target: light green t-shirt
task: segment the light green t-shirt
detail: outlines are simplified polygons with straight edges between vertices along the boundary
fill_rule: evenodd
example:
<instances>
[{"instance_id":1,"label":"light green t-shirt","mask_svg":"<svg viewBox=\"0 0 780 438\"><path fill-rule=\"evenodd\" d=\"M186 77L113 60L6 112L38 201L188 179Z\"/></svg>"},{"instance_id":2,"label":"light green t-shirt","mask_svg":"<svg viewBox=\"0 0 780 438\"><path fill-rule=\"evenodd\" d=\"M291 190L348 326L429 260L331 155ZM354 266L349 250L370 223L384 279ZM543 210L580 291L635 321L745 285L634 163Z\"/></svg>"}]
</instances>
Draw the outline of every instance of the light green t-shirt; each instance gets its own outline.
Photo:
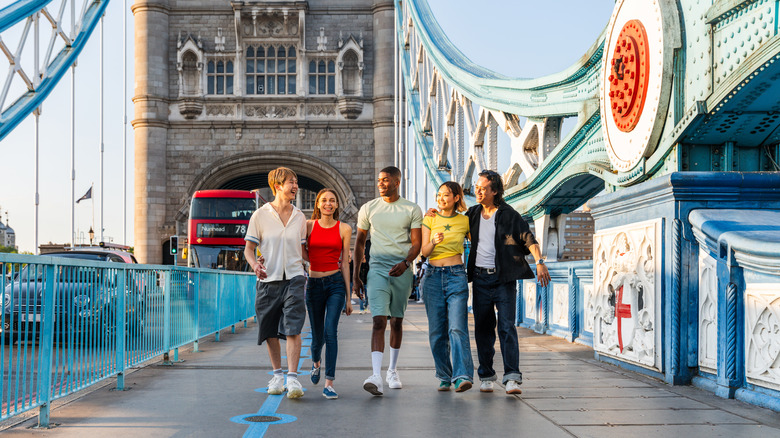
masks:
<instances>
[{"instance_id":1,"label":"light green t-shirt","mask_svg":"<svg viewBox=\"0 0 780 438\"><path fill-rule=\"evenodd\" d=\"M422 213L420 207L416 204L403 198L391 203L386 202L380 197L366 203L360 208L358 216L357 227L368 231L371 237L370 260L369 264L371 269L378 268L384 268L389 269L406 258L411 247L410 229L421 228L422 220Z\"/></svg>"}]
</instances>

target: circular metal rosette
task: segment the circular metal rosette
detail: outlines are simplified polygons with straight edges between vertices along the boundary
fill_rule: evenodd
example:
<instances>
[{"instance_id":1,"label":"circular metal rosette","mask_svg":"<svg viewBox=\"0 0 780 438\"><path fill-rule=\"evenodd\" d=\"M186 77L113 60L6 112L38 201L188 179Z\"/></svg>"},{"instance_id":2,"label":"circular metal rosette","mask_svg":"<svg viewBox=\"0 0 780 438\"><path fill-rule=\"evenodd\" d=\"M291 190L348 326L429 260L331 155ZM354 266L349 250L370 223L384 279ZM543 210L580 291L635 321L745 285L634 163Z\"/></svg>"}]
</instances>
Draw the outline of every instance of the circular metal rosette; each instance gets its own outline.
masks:
<instances>
[{"instance_id":1,"label":"circular metal rosette","mask_svg":"<svg viewBox=\"0 0 780 438\"><path fill-rule=\"evenodd\" d=\"M651 155L657 146L667 114L672 88L673 59L674 49L680 45L680 32L676 3L672 0L618 0L606 32L600 94L600 106L602 117L602 128L609 158L613 168L621 172L629 172Z\"/></svg>"}]
</instances>

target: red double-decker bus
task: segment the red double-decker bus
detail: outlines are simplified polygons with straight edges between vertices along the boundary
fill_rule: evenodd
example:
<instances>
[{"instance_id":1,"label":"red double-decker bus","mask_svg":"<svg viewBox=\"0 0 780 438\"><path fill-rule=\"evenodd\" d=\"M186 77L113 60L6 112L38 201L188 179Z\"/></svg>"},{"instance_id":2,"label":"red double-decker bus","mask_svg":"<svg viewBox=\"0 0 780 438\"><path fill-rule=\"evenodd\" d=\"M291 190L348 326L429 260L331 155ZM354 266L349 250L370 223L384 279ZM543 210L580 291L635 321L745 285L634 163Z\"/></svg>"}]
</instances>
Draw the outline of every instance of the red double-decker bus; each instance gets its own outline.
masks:
<instances>
[{"instance_id":1,"label":"red double-decker bus","mask_svg":"<svg viewBox=\"0 0 780 438\"><path fill-rule=\"evenodd\" d=\"M241 271L250 271L243 255L244 239L251 215L260 205L261 199L256 192L239 190L201 190L193 193L190 209L188 232L188 266L195 267Z\"/></svg>"}]
</instances>

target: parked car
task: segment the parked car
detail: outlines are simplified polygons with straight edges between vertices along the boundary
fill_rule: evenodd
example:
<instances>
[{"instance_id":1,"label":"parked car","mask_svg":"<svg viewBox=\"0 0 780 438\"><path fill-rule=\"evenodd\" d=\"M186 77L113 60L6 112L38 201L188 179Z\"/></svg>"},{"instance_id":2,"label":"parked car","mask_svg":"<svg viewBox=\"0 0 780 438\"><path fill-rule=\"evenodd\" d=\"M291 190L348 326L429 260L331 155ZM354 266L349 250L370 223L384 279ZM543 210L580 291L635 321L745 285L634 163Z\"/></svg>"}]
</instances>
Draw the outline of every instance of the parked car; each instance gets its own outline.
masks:
<instances>
[{"instance_id":1,"label":"parked car","mask_svg":"<svg viewBox=\"0 0 780 438\"><path fill-rule=\"evenodd\" d=\"M60 265L55 272L54 330L59 339L67 338L79 342L109 342L114 338L116 327L116 311L118 307L118 276L122 271L106 268ZM5 288L3 299L3 319L2 330L8 343L19 339L40 337L44 295L48 280L43 265L31 264L23 267ZM143 331L144 311L144 288L141 280L137 281L133 271L128 271L124 287L125 303L125 327L128 335L138 335ZM44 256L72 259L121 263L137 263L132 254L123 251L94 248L50 253Z\"/></svg>"}]
</instances>

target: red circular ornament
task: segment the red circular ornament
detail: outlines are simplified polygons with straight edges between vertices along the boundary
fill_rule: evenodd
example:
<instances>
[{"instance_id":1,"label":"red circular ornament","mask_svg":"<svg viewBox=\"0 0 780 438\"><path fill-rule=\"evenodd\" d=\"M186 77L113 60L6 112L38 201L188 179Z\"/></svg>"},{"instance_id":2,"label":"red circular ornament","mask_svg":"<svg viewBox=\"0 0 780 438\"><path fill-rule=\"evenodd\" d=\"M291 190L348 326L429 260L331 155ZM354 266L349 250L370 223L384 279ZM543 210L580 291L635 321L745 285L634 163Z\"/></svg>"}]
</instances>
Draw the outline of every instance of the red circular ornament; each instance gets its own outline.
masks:
<instances>
[{"instance_id":1,"label":"red circular ornament","mask_svg":"<svg viewBox=\"0 0 780 438\"><path fill-rule=\"evenodd\" d=\"M624 132L631 132L636 126L641 116L647 94L647 88L649 76L649 59L647 34L643 25L639 20L630 20L625 24L620 33L614 51L608 78L610 105L614 122L619 129Z\"/></svg>"}]
</instances>

